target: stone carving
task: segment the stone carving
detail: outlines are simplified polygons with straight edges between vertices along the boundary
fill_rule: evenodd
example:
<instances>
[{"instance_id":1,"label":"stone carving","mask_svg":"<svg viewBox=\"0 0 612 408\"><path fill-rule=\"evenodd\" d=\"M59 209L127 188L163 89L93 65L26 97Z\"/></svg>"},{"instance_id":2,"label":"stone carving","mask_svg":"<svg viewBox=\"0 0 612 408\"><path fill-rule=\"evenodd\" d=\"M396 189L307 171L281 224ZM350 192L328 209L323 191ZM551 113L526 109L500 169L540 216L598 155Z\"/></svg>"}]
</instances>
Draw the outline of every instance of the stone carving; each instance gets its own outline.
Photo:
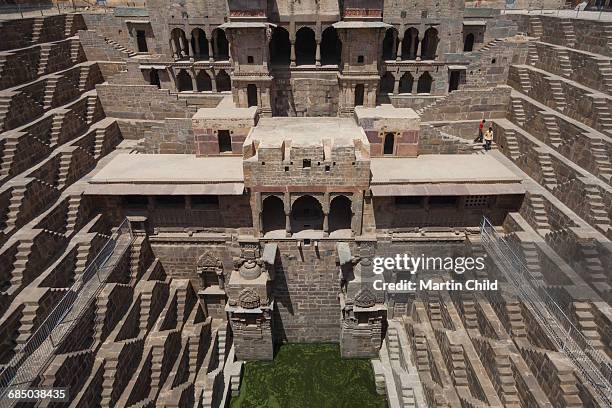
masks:
<instances>
[{"instance_id":1,"label":"stone carving","mask_svg":"<svg viewBox=\"0 0 612 408\"><path fill-rule=\"evenodd\" d=\"M257 278L261 275L262 271L261 267L257 261L253 260L246 260L239 269L240 276L248 280L252 280Z\"/></svg>"},{"instance_id":2,"label":"stone carving","mask_svg":"<svg viewBox=\"0 0 612 408\"><path fill-rule=\"evenodd\" d=\"M244 288L240 293L238 297L240 307L247 309L254 309L260 307L261 303L261 300L259 296L253 289L249 288Z\"/></svg>"},{"instance_id":3,"label":"stone carving","mask_svg":"<svg viewBox=\"0 0 612 408\"><path fill-rule=\"evenodd\" d=\"M376 303L376 298L372 292L368 289L362 289L355 298L354 304L358 307L366 308L374 306Z\"/></svg>"}]
</instances>

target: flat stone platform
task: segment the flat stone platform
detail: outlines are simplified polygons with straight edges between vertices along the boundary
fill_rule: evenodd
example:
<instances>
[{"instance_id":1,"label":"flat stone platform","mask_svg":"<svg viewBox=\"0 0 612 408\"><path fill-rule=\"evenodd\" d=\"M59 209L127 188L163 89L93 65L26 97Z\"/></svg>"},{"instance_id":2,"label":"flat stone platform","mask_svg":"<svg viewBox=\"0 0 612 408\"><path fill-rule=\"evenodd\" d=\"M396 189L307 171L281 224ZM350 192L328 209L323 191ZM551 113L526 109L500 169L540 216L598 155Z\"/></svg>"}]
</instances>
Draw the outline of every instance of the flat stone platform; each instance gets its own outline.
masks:
<instances>
[{"instance_id":1,"label":"flat stone platform","mask_svg":"<svg viewBox=\"0 0 612 408\"><path fill-rule=\"evenodd\" d=\"M323 140L330 140L334 146L353 146L356 138L367 144L367 138L362 128L357 125L352 118L302 117L275 117L273 118L261 118L245 142L245 144L250 144L253 139L260 142L260 147L279 147L286 141L290 140L292 146L318 146L323 144Z\"/></svg>"},{"instance_id":2,"label":"flat stone platform","mask_svg":"<svg viewBox=\"0 0 612 408\"><path fill-rule=\"evenodd\" d=\"M198 157L194 155L176 154L120 154L115 157L93 177L89 181L89 185L86 189L85 194L108 195L176 195L240 195L244 192L242 158L238 156L226 157Z\"/></svg>"},{"instance_id":3,"label":"flat stone platform","mask_svg":"<svg viewBox=\"0 0 612 408\"><path fill-rule=\"evenodd\" d=\"M371 158L371 171L372 175L371 188L372 192L375 196L418 195L428 196L435 195L484 195L525 194L525 188L520 184L524 179L517 175L497 160L491 155L422 155L415 158Z\"/></svg>"}]
</instances>

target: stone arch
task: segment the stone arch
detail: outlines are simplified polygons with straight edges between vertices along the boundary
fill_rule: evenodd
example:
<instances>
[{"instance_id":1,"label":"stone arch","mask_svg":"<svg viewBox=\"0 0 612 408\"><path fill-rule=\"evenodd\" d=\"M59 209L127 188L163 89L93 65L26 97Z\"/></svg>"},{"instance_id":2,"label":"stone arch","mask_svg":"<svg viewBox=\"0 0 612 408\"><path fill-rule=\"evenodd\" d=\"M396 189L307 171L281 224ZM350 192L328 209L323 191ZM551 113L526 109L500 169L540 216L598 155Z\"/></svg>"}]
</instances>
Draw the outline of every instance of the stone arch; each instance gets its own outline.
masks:
<instances>
[{"instance_id":1,"label":"stone arch","mask_svg":"<svg viewBox=\"0 0 612 408\"><path fill-rule=\"evenodd\" d=\"M384 94L386 94L393 93L394 89L395 82L395 78L393 74L391 72L387 71L382 77L380 81L379 93Z\"/></svg>"},{"instance_id":2,"label":"stone arch","mask_svg":"<svg viewBox=\"0 0 612 408\"><path fill-rule=\"evenodd\" d=\"M214 59L220 61L229 60L229 43L226 36L225 31L217 27L212 33L213 43L213 53Z\"/></svg>"},{"instance_id":3,"label":"stone arch","mask_svg":"<svg viewBox=\"0 0 612 408\"><path fill-rule=\"evenodd\" d=\"M277 196L272 195L265 198L262 203L262 231L264 234L272 231L280 230L284 231L286 227L285 213L283 200Z\"/></svg>"},{"instance_id":4,"label":"stone arch","mask_svg":"<svg viewBox=\"0 0 612 408\"><path fill-rule=\"evenodd\" d=\"M475 40L475 37L473 33L469 33L465 38L464 43L464 52L469 52L473 51L474 44Z\"/></svg>"},{"instance_id":5,"label":"stone arch","mask_svg":"<svg viewBox=\"0 0 612 408\"><path fill-rule=\"evenodd\" d=\"M193 84L191 76L185 69L181 69L176 76L176 81L177 89L179 92L184 91L193 91Z\"/></svg>"},{"instance_id":6,"label":"stone arch","mask_svg":"<svg viewBox=\"0 0 612 408\"><path fill-rule=\"evenodd\" d=\"M218 92L222 92L231 91L231 79L230 77L225 70L221 70L217 73L216 78L216 84L217 90Z\"/></svg>"},{"instance_id":7,"label":"stone arch","mask_svg":"<svg viewBox=\"0 0 612 408\"><path fill-rule=\"evenodd\" d=\"M353 213L352 212L352 204L349 198L343 195L338 195L332 199L330 203L329 220L329 232L340 230L350 230L351 226Z\"/></svg>"},{"instance_id":8,"label":"stone arch","mask_svg":"<svg viewBox=\"0 0 612 408\"><path fill-rule=\"evenodd\" d=\"M289 37L289 32L285 28L281 27L275 27L272 32L272 34L269 45L270 57L271 63L278 64L287 65L290 63L291 45Z\"/></svg>"},{"instance_id":9,"label":"stone arch","mask_svg":"<svg viewBox=\"0 0 612 408\"><path fill-rule=\"evenodd\" d=\"M424 60L434 60L436 57L437 49L439 41L438 30L432 27L425 31L421 51L421 58Z\"/></svg>"},{"instance_id":10,"label":"stone arch","mask_svg":"<svg viewBox=\"0 0 612 408\"><path fill-rule=\"evenodd\" d=\"M417 86L417 92L418 94L427 93L431 93L432 88L433 80L429 72L424 72L419 78Z\"/></svg>"},{"instance_id":11,"label":"stone arch","mask_svg":"<svg viewBox=\"0 0 612 408\"><path fill-rule=\"evenodd\" d=\"M341 61L342 45L336 29L332 26L325 28L322 34L321 47L320 49L321 53L321 65L340 65Z\"/></svg>"},{"instance_id":12,"label":"stone arch","mask_svg":"<svg viewBox=\"0 0 612 408\"><path fill-rule=\"evenodd\" d=\"M208 41L205 32L200 28L194 28L191 33L191 38L192 48L196 57L209 59L208 46Z\"/></svg>"},{"instance_id":13,"label":"stone arch","mask_svg":"<svg viewBox=\"0 0 612 408\"><path fill-rule=\"evenodd\" d=\"M184 57L189 56L189 53L187 39L185 32L179 28L174 28L171 32L170 40L171 44L171 48L173 51L173 56L178 59Z\"/></svg>"},{"instance_id":14,"label":"stone arch","mask_svg":"<svg viewBox=\"0 0 612 408\"><path fill-rule=\"evenodd\" d=\"M196 77L196 81L197 91L201 92L206 91L212 91L212 83L211 78L205 70L200 70L197 75Z\"/></svg>"},{"instance_id":15,"label":"stone arch","mask_svg":"<svg viewBox=\"0 0 612 408\"><path fill-rule=\"evenodd\" d=\"M316 198L310 195L303 195L296 199L292 205L291 214L291 230L295 233L305 230L323 230L323 217L324 219L321 203Z\"/></svg>"},{"instance_id":16,"label":"stone arch","mask_svg":"<svg viewBox=\"0 0 612 408\"><path fill-rule=\"evenodd\" d=\"M386 29L386 31L382 46L383 60L392 60L396 59L397 55L398 41L398 33L397 29L393 28Z\"/></svg>"},{"instance_id":17,"label":"stone arch","mask_svg":"<svg viewBox=\"0 0 612 408\"><path fill-rule=\"evenodd\" d=\"M256 85L254 84L248 84L247 87L247 101L248 107L257 106L258 106L258 90Z\"/></svg>"},{"instance_id":18,"label":"stone arch","mask_svg":"<svg viewBox=\"0 0 612 408\"><path fill-rule=\"evenodd\" d=\"M392 155L394 154L395 142L395 134L391 132L387 132L384 137L383 150L383 154L386 155Z\"/></svg>"},{"instance_id":19,"label":"stone arch","mask_svg":"<svg viewBox=\"0 0 612 408\"><path fill-rule=\"evenodd\" d=\"M297 31L296 36L295 50L296 56L296 65L315 65L316 49L317 45L316 44L315 33L310 27L302 27Z\"/></svg>"},{"instance_id":20,"label":"stone arch","mask_svg":"<svg viewBox=\"0 0 612 408\"><path fill-rule=\"evenodd\" d=\"M400 79L399 86L399 93L412 93L414 79L411 73L409 72L405 72Z\"/></svg>"},{"instance_id":21,"label":"stone arch","mask_svg":"<svg viewBox=\"0 0 612 408\"><path fill-rule=\"evenodd\" d=\"M419 39L419 30L413 27L409 27L404 33L402 44L402 60L412 60L416 59Z\"/></svg>"}]
</instances>

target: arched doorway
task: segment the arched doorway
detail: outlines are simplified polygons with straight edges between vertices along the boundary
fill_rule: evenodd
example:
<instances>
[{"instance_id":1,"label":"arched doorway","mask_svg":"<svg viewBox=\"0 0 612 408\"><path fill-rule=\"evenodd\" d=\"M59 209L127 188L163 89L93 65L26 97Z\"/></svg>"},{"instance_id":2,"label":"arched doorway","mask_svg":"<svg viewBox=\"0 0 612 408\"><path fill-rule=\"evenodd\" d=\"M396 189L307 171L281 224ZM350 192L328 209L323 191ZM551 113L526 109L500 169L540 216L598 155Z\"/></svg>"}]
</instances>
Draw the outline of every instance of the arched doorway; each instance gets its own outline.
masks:
<instances>
[{"instance_id":1,"label":"arched doorway","mask_svg":"<svg viewBox=\"0 0 612 408\"><path fill-rule=\"evenodd\" d=\"M386 94L393 93L395 81L394 75L387 71L382 77L380 83L380 87L379 92L382 94Z\"/></svg>"},{"instance_id":2,"label":"arched doorway","mask_svg":"<svg viewBox=\"0 0 612 408\"><path fill-rule=\"evenodd\" d=\"M222 92L231 91L231 81L230 77L225 70L221 70L217 73L216 78L216 84L217 90L218 92Z\"/></svg>"},{"instance_id":3,"label":"arched doorway","mask_svg":"<svg viewBox=\"0 0 612 408\"><path fill-rule=\"evenodd\" d=\"M295 233L305 230L323 230L323 213L321 205L317 199L309 195L305 195L298 198L292 205L291 218L291 230Z\"/></svg>"},{"instance_id":4,"label":"arched doorway","mask_svg":"<svg viewBox=\"0 0 612 408\"><path fill-rule=\"evenodd\" d=\"M297 31L296 36L295 52L296 54L296 65L314 65L315 63L316 45L315 34L313 30L308 27L302 27Z\"/></svg>"},{"instance_id":5,"label":"arched doorway","mask_svg":"<svg viewBox=\"0 0 612 408\"><path fill-rule=\"evenodd\" d=\"M425 32L422 45L421 54L421 58L424 60L434 60L436 57L437 48L439 40L438 37L438 31L434 28L428 28Z\"/></svg>"},{"instance_id":6,"label":"arched doorway","mask_svg":"<svg viewBox=\"0 0 612 408\"><path fill-rule=\"evenodd\" d=\"M398 39L397 41L398 36L396 28L389 28L386 32L383 41L383 60L392 60L396 59L397 53Z\"/></svg>"},{"instance_id":7,"label":"arched doorway","mask_svg":"<svg viewBox=\"0 0 612 408\"><path fill-rule=\"evenodd\" d=\"M461 76L461 71L456 70L452 70L451 72L450 70L449 81L449 92L459 89L460 80Z\"/></svg>"},{"instance_id":8,"label":"arched doorway","mask_svg":"<svg viewBox=\"0 0 612 408\"><path fill-rule=\"evenodd\" d=\"M136 32L137 44L138 52L148 52L148 48L146 38L146 32L143 30L137 30Z\"/></svg>"},{"instance_id":9,"label":"arched doorway","mask_svg":"<svg viewBox=\"0 0 612 408\"><path fill-rule=\"evenodd\" d=\"M248 107L257 106L258 104L258 97L257 92L258 94L257 88L255 84L248 84L247 87L247 97Z\"/></svg>"},{"instance_id":10,"label":"arched doorway","mask_svg":"<svg viewBox=\"0 0 612 408\"><path fill-rule=\"evenodd\" d=\"M185 33L182 29L178 28L174 28L171 32L171 44L173 52L173 56L177 59L183 58L189 55L188 50L188 46L187 39Z\"/></svg>"},{"instance_id":11,"label":"arched doorway","mask_svg":"<svg viewBox=\"0 0 612 408\"><path fill-rule=\"evenodd\" d=\"M321 65L339 65L341 61L342 44L335 28L330 26L324 30L322 34L321 49Z\"/></svg>"},{"instance_id":12,"label":"arched doorway","mask_svg":"<svg viewBox=\"0 0 612 408\"><path fill-rule=\"evenodd\" d=\"M412 60L416 59L416 55L418 47L419 37L419 32L416 28L412 27L405 31L404 36L402 43L402 60Z\"/></svg>"},{"instance_id":13,"label":"arched doorway","mask_svg":"<svg viewBox=\"0 0 612 408\"><path fill-rule=\"evenodd\" d=\"M149 77L149 81L151 85L155 85L156 86L159 88L161 87L159 75L158 70L153 68L150 70Z\"/></svg>"},{"instance_id":14,"label":"arched doorway","mask_svg":"<svg viewBox=\"0 0 612 408\"><path fill-rule=\"evenodd\" d=\"M212 82L210 76L204 70L200 70L196 77L197 90L201 92L210 91L212 91Z\"/></svg>"},{"instance_id":15,"label":"arched doorway","mask_svg":"<svg viewBox=\"0 0 612 408\"><path fill-rule=\"evenodd\" d=\"M270 58L272 63L282 65L288 65L290 62L291 45L290 43L289 34L287 30L281 27L277 27L273 30L269 46Z\"/></svg>"},{"instance_id":16,"label":"arched doorway","mask_svg":"<svg viewBox=\"0 0 612 408\"><path fill-rule=\"evenodd\" d=\"M187 71L183 69L181 69L177 75L176 77L177 83L177 89L179 92L184 91L193 91L193 85L191 77Z\"/></svg>"},{"instance_id":17,"label":"arched doorway","mask_svg":"<svg viewBox=\"0 0 612 408\"><path fill-rule=\"evenodd\" d=\"M192 44L192 48L194 51L195 57L209 59L208 45L208 41L205 33L201 28L197 28L192 31L192 39L191 37Z\"/></svg>"},{"instance_id":18,"label":"arched doorway","mask_svg":"<svg viewBox=\"0 0 612 408\"><path fill-rule=\"evenodd\" d=\"M212 32L213 40L213 53L214 59L218 61L222 61L229 60L229 44L225 32L221 29L217 28Z\"/></svg>"},{"instance_id":19,"label":"arched doorway","mask_svg":"<svg viewBox=\"0 0 612 408\"><path fill-rule=\"evenodd\" d=\"M355 87L355 93L354 106L363 106L364 104L364 85L362 84L357 84Z\"/></svg>"},{"instance_id":20,"label":"arched doorway","mask_svg":"<svg viewBox=\"0 0 612 408\"><path fill-rule=\"evenodd\" d=\"M469 52L473 51L473 49L475 38L473 33L469 33L465 38L464 45L464 52Z\"/></svg>"},{"instance_id":21,"label":"arched doorway","mask_svg":"<svg viewBox=\"0 0 612 408\"><path fill-rule=\"evenodd\" d=\"M417 92L418 94L427 93L431 93L432 85L433 80L429 72L424 72L420 77L418 81L417 88Z\"/></svg>"},{"instance_id":22,"label":"arched doorway","mask_svg":"<svg viewBox=\"0 0 612 408\"><path fill-rule=\"evenodd\" d=\"M264 234L273 231L281 230L284 232L286 227L285 220L284 203L278 196L268 196L263 200L262 207L262 230Z\"/></svg>"},{"instance_id":23,"label":"arched doorway","mask_svg":"<svg viewBox=\"0 0 612 408\"><path fill-rule=\"evenodd\" d=\"M400 79L399 88L399 93L402 93L411 94L412 92L414 80L413 76L409 72L405 72Z\"/></svg>"},{"instance_id":24,"label":"arched doorway","mask_svg":"<svg viewBox=\"0 0 612 408\"><path fill-rule=\"evenodd\" d=\"M394 153L394 137L395 137L394 133L386 133L384 138L383 153L385 155L393 155Z\"/></svg>"},{"instance_id":25,"label":"arched doorway","mask_svg":"<svg viewBox=\"0 0 612 408\"><path fill-rule=\"evenodd\" d=\"M341 195L333 198L330 204L329 221L329 233L339 230L351 230L352 215L351 200L345 196Z\"/></svg>"}]
</instances>

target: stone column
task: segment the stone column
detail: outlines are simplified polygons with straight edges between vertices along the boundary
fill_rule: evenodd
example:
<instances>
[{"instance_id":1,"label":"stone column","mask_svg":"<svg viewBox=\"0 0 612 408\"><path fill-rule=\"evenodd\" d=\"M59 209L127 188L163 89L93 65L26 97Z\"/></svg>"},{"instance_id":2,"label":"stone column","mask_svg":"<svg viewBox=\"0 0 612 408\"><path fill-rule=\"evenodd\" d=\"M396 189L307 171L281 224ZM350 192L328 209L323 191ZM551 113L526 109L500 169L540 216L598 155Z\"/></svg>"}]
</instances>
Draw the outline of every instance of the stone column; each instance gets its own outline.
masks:
<instances>
[{"instance_id":1,"label":"stone column","mask_svg":"<svg viewBox=\"0 0 612 408\"><path fill-rule=\"evenodd\" d=\"M413 78L411 90L411 94L416 94L416 89L418 86L418 78Z\"/></svg>"},{"instance_id":2,"label":"stone column","mask_svg":"<svg viewBox=\"0 0 612 408\"><path fill-rule=\"evenodd\" d=\"M254 207L253 211L254 231L256 237L260 237L263 236L263 221L261 193L259 192L255 192L254 197Z\"/></svg>"},{"instance_id":3,"label":"stone column","mask_svg":"<svg viewBox=\"0 0 612 408\"><path fill-rule=\"evenodd\" d=\"M171 38L171 46L174 59L178 59L180 55L177 49L176 40L175 38Z\"/></svg>"},{"instance_id":4,"label":"stone column","mask_svg":"<svg viewBox=\"0 0 612 408\"><path fill-rule=\"evenodd\" d=\"M398 72L398 75L394 76L394 84L393 93L394 95L398 95L399 93L399 86L401 75L400 77Z\"/></svg>"},{"instance_id":5,"label":"stone column","mask_svg":"<svg viewBox=\"0 0 612 408\"><path fill-rule=\"evenodd\" d=\"M294 67L296 66L296 62L295 45L295 41L292 41L291 44L290 62L290 66Z\"/></svg>"},{"instance_id":6,"label":"stone column","mask_svg":"<svg viewBox=\"0 0 612 408\"><path fill-rule=\"evenodd\" d=\"M417 49L416 60L421 60L421 55L422 41L417 35L418 44Z\"/></svg>"},{"instance_id":7,"label":"stone column","mask_svg":"<svg viewBox=\"0 0 612 408\"><path fill-rule=\"evenodd\" d=\"M180 48L180 57L181 57L185 56L185 52L186 48L185 49L184 39L182 35L180 33L178 36Z\"/></svg>"},{"instance_id":8,"label":"stone column","mask_svg":"<svg viewBox=\"0 0 612 408\"><path fill-rule=\"evenodd\" d=\"M284 207L286 223L286 236L289 237L291 236L291 208L290 193L286 192L284 196Z\"/></svg>"},{"instance_id":9,"label":"stone column","mask_svg":"<svg viewBox=\"0 0 612 408\"><path fill-rule=\"evenodd\" d=\"M188 39L188 43L189 57L190 61L193 61L194 59L194 54L193 41L193 37L192 37Z\"/></svg>"},{"instance_id":10,"label":"stone column","mask_svg":"<svg viewBox=\"0 0 612 408\"><path fill-rule=\"evenodd\" d=\"M209 61L212 62L214 61L213 42L212 38L208 40L208 47Z\"/></svg>"},{"instance_id":11,"label":"stone column","mask_svg":"<svg viewBox=\"0 0 612 408\"><path fill-rule=\"evenodd\" d=\"M315 55L316 62L316 66L319 67L321 66L321 56L320 45L320 41L317 40L316 47L316 57Z\"/></svg>"},{"instance_id":12,"label":"stone column","mask_svg":"<svg viewBox=\"0 0 612 408\"><path fill-rule=\"evenodd\" d=\"M326 192L324 193L322 210L324 215L323 224L323 229L324 237L328 237L329 235L329 219L330 199L329 194L330 193Z\"/></svg>"},{"instance_id":13,"label":"stone column","mask_svg":"<svg viewBox=\"0 0 612 408\"><path fill-rule=\"evenodd\" d=\"M213 70L210 74L211 79L212 91L213 92L217 92L216 80L216 76L214 71Z\"/></svg>"},{"instance_id":14,"label":"stone column","mask_svg":"<svg viewBox=\"0 0 612 408\"><path fill-rule=\"evenodd\" d=\"M403 57L402 49L403 47L403 37L399 37L397 54L396 60L398 61L401 61Z\"/></svg>"},{"instance_id":15,"label":"stone column","mask_svg":"<svg viewBox=\"0 0 612 408\"><path fill-rule=\"evenodd\" d=\"M196 76L194 71L189 71L189 75L191 76L192 84L193 91L195 92L198 90L197 87L197 83Z\"/></svg>"}]
</instances>

